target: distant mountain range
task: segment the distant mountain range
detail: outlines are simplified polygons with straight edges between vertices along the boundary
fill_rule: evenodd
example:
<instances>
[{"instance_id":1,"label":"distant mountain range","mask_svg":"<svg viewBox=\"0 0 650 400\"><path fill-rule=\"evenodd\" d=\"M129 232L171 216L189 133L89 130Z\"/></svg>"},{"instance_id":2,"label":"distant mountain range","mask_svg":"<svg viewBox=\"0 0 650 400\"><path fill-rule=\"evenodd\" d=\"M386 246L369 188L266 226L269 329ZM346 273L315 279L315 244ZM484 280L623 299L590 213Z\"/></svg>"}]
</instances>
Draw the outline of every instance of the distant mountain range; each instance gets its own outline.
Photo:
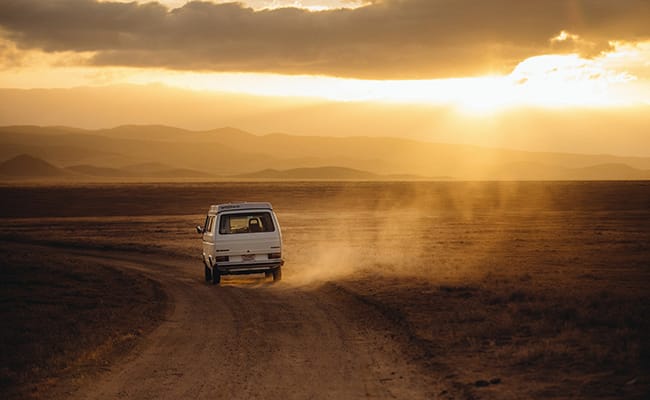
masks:
<instances>
[{"instance_id":1,"label":"distant mountain range","mask_svg":"<svg viewBox=\"0 0 650 400\"><path fill-rule=\"evenodd\" d=\"M224 128L207 131L190 131L173 127L149 125L145 126L123 126L109 129L89 130L66 127L12 126L0 127L0 178L14 180L35 178L99 180L110 179L196 179L309 180L313 179L386 180L447 179L534 180L650 180L650 157L634 157L521 151L455 144L433 143L387 137L335 137L295 136L278 133L259 136L233 128Z\"/></svg>"},{"instance_id":2,"label":"distant mountain range","mask_svg":"<svg viewBox=\"0 0 650 400\"><path fill-rule=\"evenodd\" d=\"M164 179L191 178L215 178L209 174L203 172L186 169L172 168L160 164L160 168L156 169L148 168L141 168L137 165L120 168L97 167L92 165L78 165L62 168L36 157L26 154L22 154L0 163L0 179L52 179L75 180L102 180L102 178L120 179L129 178L153 179L160 178Z\"/></svg>"},{"instance_id":3,"label":"distant mountain range","mask_svg":"<svg viewBox=\"0 0 650 400\"><path fill-rule=\"evenodd\" d=\"M335 178L349 180L374 180L379 179L380 175L354 169L341 167L323 167L319 168L298 168L280 171L273 169L267 169L252 173L236 175L235 178L256 179L276 179L280 180L315 179L326 179Z\"/></svg>"},{"instance_id":4,"label":"distant mountain range","mask_svg":"<svg viewBox=\"0 0 650 400\"><path fill-rule=\"evenodd\" d=\"M29 178L40 179L57 178L69 180L89 180L105 178L173 179L194 178L216 178L215 176L199 171L187 169L170 168L163 164L149 163L118 168L98 167L90 165L78 165L62 168L53 165L41 159L26 154L22 154L4 162L0 163L0 178L11 179ZM271 180L369 180L422 179L416 176L398 176L380 175L349 168L337 167L318 167L314 168L298 168L280 171L272 169L268 169L252 173L221 177L228 179Z\"/></svg>"}]
</instances>

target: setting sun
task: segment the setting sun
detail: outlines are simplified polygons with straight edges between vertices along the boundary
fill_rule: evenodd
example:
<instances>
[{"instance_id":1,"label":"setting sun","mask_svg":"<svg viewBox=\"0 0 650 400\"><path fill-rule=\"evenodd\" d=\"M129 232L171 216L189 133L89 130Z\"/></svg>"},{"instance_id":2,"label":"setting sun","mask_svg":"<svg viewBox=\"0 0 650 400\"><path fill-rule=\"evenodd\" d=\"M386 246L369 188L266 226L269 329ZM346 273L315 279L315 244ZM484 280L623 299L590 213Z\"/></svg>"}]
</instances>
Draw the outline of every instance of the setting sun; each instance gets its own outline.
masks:
<instances>
[{"instance_id":1,"label":"setting sun","mask_svg":"<svg viewBox=\"0 0 650 400\"><path fill-rule=\"evenodd\" d=\"M290 75L242 72L208 72L178 71L156 68L74 66L69 64L70 54L51 55L33 52L28 56L32 64L19 68L7 68L0 76L0 86L23 88L124 84L159 84L191 90L249 94L276 97L318 98L346 102L368 101L390 103L409 103L452 106L466 112L485 114L513 107L536 106L556 108L569 107L624 107L650 104L650 83L646 77L635 75L634 68L645 68L650 61L650 41L633 45L620 45L612 52L590 59L583 58L577 54L547 54L528 58L517 64L509 74L473 77L418 80L375 80L331 77L320 75ZM92 57L88 54L71 57Z\"/></svg>"},{"instance_id":2,"label":"setting sun","mask_svg":"<svg viewBox=\"0 0 650 400\"><path fill-rule=\"evenodd\" d=\"M192 129L205 129L228 125L260 132L274 131L305 135L356 135L385 136L526 149L604 152L614 150L637 155L650 155L650 143L643 131L650 105L650 33L646 34L648 9L635 2L608 3L599 8L588 2L525 3L455 2L316 0L250 0L241 2L168 0L157 2L69 0L48 5L36 0L0 3L0 87L6 89L7 106L0 113L3 124L49 124L97 128L127 124L161 123ZM542 114L557 136L546 134L535 120ZM621 120L627 128L615 138L606 132L619 131ZM121 100L125 97L142 101L129 107ZM586 142L580 132L593 132L594 137ZM524 126L526 135L514 133ZM87 113L75 113L81 106Z\"/></svg>"},{"instance_id":3,"label":"setting sun","mask_svg":"<svg viewBox=\"0 0 650 400\"><path fill-rule=\"evenodd\" d=\"M318 76L295 76L248 74L171 73L159 71L150 75L139 75L125 78L125 82L138 83L159 83L188 89L239 92L268 96L316 97L339 101L369 101L442 105L452 105L464 111L484 113L498 111L505 108L522 106L563 107L617 107L650 104L650 83L627 71L626 66L644 65L650 62L650 41L633 46L621 46L612 52L593 59L584 59L577 54L536 56L527 59L518 64L510 74L498 76L420 80L364 80Z\"/></svg>"}]
</instances>

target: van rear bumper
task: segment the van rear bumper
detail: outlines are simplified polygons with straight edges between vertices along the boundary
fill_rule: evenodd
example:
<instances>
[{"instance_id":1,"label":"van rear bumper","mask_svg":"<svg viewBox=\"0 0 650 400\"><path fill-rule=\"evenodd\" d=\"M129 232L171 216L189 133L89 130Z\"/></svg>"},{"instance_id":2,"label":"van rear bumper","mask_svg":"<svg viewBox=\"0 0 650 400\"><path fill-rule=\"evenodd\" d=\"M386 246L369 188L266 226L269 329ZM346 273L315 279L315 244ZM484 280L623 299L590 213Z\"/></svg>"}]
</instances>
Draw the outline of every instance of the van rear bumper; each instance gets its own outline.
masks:
<instances>
[{"instance_id":1,"label":"van rear bumper","mask_svg":"<svg viewBox=\"0 0 650 400\"><path fill-rule=\"evenodd\" d=\"M218 263L214 265L221 275L233 275L250 274L270 272L281 267L284 263L284 259L271 262L250 264L252 263L236 263L220 264Z\"/></svg>"}]
</instances>

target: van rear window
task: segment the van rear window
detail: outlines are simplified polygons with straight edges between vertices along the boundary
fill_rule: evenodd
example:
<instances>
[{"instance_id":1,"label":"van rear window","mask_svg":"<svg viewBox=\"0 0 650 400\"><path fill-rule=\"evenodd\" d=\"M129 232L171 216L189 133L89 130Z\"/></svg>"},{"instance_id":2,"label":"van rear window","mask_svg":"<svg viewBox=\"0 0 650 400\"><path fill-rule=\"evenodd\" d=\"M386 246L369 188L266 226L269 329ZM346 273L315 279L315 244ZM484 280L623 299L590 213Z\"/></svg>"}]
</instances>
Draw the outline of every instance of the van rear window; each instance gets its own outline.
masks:
<instances>
[{"instance_id":1,"label":"van rear window","mask_svg":"<svg viewBox=\"0 0 650 400\"><path fill-rule=\"evenodd\" d=\"M225 235L228 234L251 233L270 232L276 231L275 229L271 215L267 212L254 212L250 213L225 214L220 216L219 234Z\"/></svg>"}]
</instances>

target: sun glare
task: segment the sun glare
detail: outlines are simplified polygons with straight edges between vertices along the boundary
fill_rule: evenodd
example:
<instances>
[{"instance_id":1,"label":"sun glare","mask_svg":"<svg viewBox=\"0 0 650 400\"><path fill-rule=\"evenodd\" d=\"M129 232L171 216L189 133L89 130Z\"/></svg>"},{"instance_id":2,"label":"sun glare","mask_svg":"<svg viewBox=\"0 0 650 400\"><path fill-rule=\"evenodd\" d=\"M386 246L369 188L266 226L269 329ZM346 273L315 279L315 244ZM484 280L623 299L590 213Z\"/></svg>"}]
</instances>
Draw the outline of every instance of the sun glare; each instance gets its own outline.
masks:
<instances>
[{"instance_id":1,"label":"sun glare","mask_svg":"<svg viewBox=\"0 0 650 400\"><path fill-rule=\"evenodd\" d=\"M548 55L529 58L518 65L510 75L449 79L417 80L363 80L304 75L298 76L241 73L233 74L222 73L210 74L187 72L152 71L138 73L129 77L129 83L145 84L159 82L172 86L193 90L241 93L268 96L288 96L321 98L336 101L369 101L395 103L410 103L454 106L462 112L484 114L515 106L563 107L572 106L602 107L627 105L649 100L642 86L633 91L637 78L631 73L608 67L606 61L584 59L575 54L567 55Z\"/></svg>"},{"instance_id":2,"label":"sun glare","mask_svg":"<svg viewBox=\"0 0 650 400\"><path fill-rule=\"evenodd\" d=\"M452 106L465 113L486 114L514 106L565 107L612 107L639 104L648 104L650 97L647 79L639 83L633 67L637 64L639 72L646 71L650 52L650 43L632 46L613 43L617 50L592 59L585 59L576 54L560 55L545 55L528 58L515 67L509 75L448 79L416 80L364 80L305 75L293 76L270 74L232 73L207 74L203 73L163 71L140 73L130 77L128 82L140 84L158 82L191 90L231 92L268 96L284 96L309 97L348 102L369 101L395 103L410 103ZM563 32L558 35L557 40L567 40L571 34Z\"/></svg>"},{"instance_id":3,"label":"sun glare","mask_svg":"<svg viewBox=\"0 0 650 400\"><path fill-rule=\"evenodd\" d=\"M632 45L612 43L616 50L592 59L585 59L576 54L535 56L522 61L509 75L448 79L416 80L365 80L306 75L293 76L276 74L236 73L208 73L145 68L79 66L69 60L89 58L92 54L45 53L36 51L23 52L18 68L7 65L0 79L0 85L7 87L53 87L52 82L56 82L58 87L111 85L116 84L159 84L191 90L246 94L266 96L311 98L345 102L371 102L424 104L454 107L463 113L488 114L512 107L527 106L556 108L561 107L612 107L650 104L650 85L648 70L650 55L650 42ZM570 34L562 31L556 40L566 40Z\"/></svg>"}]
</instances>

